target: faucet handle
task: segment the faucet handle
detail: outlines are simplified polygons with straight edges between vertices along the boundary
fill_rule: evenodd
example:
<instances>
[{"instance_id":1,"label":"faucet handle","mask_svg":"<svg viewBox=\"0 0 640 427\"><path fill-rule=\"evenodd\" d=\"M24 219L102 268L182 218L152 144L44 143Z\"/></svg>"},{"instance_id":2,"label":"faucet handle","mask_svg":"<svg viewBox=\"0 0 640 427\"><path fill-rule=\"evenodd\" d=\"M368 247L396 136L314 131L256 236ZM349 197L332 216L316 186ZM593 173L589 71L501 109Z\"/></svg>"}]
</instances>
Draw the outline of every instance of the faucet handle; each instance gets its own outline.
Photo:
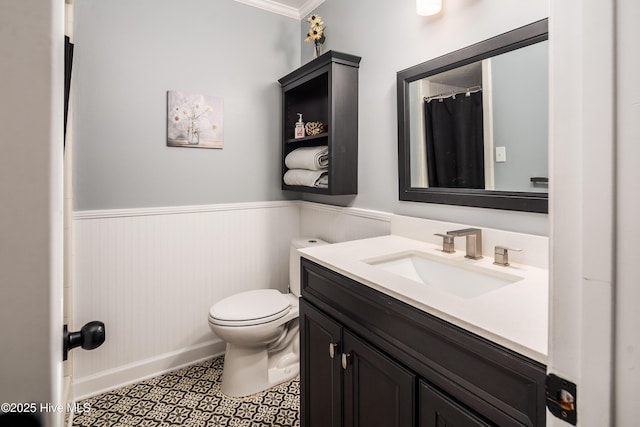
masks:
<instances>
[{"instance_id":1,"label":"faucet handle","mask_svg":"<svg viewBox=\"0 0 640 427\"><path fill-rule=\"evenodd\" d=\"M513 248L500 245L496 245L494 255L494 265L505 266L503 267L509 266L508 251L522 252L524 249L517 248Z\"/></svg>"},{"instance_id":2,"label":"faucet handle","mask_svg":"<svg viewBox=\"0 0 640 427\"><path fill-rule=\"evenodd\" d=\"M455 236L451 235L444 234L438 233L436 233L433 235L438 236L443 238L443 246L442 251L446 253L455 253L454 240Z\"/></svg>"}]
</instances>

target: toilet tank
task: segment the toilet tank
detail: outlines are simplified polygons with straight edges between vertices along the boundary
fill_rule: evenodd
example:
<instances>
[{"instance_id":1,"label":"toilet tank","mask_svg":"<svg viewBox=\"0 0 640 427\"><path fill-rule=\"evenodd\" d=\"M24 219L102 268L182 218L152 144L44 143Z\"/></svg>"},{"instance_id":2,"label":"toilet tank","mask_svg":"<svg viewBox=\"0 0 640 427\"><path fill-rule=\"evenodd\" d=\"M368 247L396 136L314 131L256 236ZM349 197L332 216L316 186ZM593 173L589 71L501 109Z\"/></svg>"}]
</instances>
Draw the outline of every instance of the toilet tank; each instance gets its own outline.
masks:
<instances>
[{"instance_id":1,"label":"toilet tank","mask_svg":"<svg viewBox=\"0 0 640 427\"><path fill-rule=\"evenodd\" d=\"M289 274L289 280L290 292L296 296L300 296L301 289L300 276L300 254L297 250L314 246L326 245L330 243L314 238L299 238L291 240L290 249Z\"/></svg>"}]
</instances>

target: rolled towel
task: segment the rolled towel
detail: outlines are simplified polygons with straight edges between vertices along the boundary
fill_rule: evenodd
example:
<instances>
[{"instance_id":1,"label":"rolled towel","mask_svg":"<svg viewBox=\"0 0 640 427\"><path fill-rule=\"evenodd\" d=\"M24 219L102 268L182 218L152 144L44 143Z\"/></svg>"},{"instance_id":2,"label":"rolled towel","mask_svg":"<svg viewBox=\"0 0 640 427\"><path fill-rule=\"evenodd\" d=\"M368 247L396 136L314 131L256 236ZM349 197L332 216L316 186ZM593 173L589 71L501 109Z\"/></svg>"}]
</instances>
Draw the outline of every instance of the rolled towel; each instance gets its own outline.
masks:
<instances>
[{"instance_id":1,"label":"rolled towel","mask_svg":"<svg viewBox=\"0 0 640 427\"><path fill-rule=\"evenodd\" d=\"M314 170L316 171L301 169L290 169L285 174L283 178L285 184L290 185L313 187L327 188L328 184L328 170Z\"/></svg>"},{"instance_id":2,"label":"rolled towel","mask_svg":"<svg viewBox=\"0 0 640 427\"><path fill-rule=\"evenodd\" d=\"M326 169L328 166L328 146L314 146L312 147L304 147L294 150L285 157L285 164L288 169L300 169L315 170Z\"/></svg>"}]
</instances>

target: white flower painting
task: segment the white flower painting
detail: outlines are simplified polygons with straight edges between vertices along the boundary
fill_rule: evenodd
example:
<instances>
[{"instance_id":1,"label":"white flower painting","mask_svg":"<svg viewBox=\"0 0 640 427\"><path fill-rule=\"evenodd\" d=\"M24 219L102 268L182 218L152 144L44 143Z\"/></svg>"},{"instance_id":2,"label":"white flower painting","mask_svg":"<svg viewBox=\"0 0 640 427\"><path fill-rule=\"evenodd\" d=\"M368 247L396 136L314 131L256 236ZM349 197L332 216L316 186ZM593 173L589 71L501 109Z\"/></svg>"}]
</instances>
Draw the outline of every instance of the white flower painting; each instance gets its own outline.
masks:
<instances>
[{"instance_id":1,"label":"white flower painting","mask_svg":"<svg viewBox=\"0 0 640 427\"><path fill-rule=\"evenodd\" d=\"M222 98L197 94L192 94L176 91L168 91L167 96L167 146L202 148L223 148L223 103Z\"/></svg>"}]
</instances>

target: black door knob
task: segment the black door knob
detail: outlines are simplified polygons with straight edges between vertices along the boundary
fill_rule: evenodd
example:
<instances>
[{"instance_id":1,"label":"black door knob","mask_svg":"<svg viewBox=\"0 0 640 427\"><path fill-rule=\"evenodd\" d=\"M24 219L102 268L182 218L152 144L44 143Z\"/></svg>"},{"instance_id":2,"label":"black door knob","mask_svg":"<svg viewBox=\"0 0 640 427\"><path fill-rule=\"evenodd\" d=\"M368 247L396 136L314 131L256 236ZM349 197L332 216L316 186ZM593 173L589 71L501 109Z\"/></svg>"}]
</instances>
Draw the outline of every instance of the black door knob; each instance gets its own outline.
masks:
<instances>
[{"instance_id":1,"label":"black door knob","mask_svg":"<svg viewBox=\"0 0 640 427\"><path fill-rule=\"evenodd\" d=\"M103 344L105 340L105 326L103 322L99 321L92 321L83 326L80 331L73 332L69 332L67 325L64 325L63 332L63 360L67 360L68 351L79 346L86 350L91 350L96 348Z\"/></svg>"}]
</instances>

